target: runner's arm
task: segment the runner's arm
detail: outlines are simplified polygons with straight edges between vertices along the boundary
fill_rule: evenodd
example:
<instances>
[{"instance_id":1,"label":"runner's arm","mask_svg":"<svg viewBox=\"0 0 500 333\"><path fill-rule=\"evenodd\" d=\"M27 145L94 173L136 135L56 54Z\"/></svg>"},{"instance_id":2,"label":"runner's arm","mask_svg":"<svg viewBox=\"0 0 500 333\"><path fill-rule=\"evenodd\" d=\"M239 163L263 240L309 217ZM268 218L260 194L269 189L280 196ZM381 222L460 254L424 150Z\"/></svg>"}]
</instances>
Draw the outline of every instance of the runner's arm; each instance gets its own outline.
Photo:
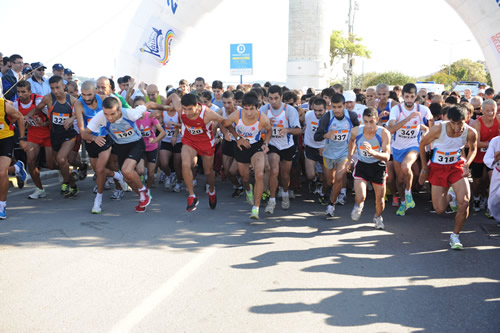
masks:
<instances>
[{"instance_id":1,"label":"runner's arm","mask_svg":"<svg viewBox=\"0 0 500 333\"><path fill-rule=\"evenodd\" d=\"M381 135L382 139L381 150L380 152L372 151L370 153L372 156L380 160L380 161L387 162L390 160L390 146L391 136L389 131L385 128L383 128L382 131Z\"/></svg>"},{"instance_id":2,"label":"runner's arm","mask_svg":"<svg viewBox=\"0 0 500 333\"><path fill-rule=\"evenodd\" d=\"M26 115L27 118L31 117L35 114L42 112L43 108L46 106L48 107L51 96L50 94L44 96L39 104Z\"/></svg>"},{"instance_id":3,"label":"runner's arm","mask_svg":"<svg viewBox=\"0 0 500 333\"><path fill-rule=\"evenodd\" d=\"M350 134L350 138L348 144L348 158L347 156L348 163L351 163L352 159L353 156L356 150L356 147L355 140L358 134L358 131L359 127L353 127Z\"/></svg>"},{"instance_id":4,"label":"runner's arm","mask_svg":"<svg viewBox=\"0 0 500 333\"><path fill-rule=\"evenodd\" d=\"M469 128L468 134L467 136L467 140L469 147L469 151L466 160L464 168L468 169L470 165L475 157L477 152L477 142L478 138L477 131L473 128Z\"/></svg>"},{"instance_id":5,"label":"runner's arm","mask_svg":"<svg viewBox=\"0 0 500 333\"><path fill-rule=\"evenodd\" d=\"M330 112L326 112L320 119L318 127L315 133L314 134L314 140L317 141L322 141L326 138L324 136L328 131L328 130L330 119Z\"/></svg>"},{"instance_id":6,"label":"runner's arm","mask_svg":"<svg viewBox=\"0 0 500 333\"><path fill-rule=\"evenodd\" d=\"M166 135L166 133L162 126L161 126L159 122L156 122L154 125L154 126L159 132L158 136L151 142L152 144L160 142Z\"/></svg>"},{"instance_id":7,"label":"runner's arm","mask_svg":"<svg viewBox=\"0 0 500 333\"><path fill-rule=\"evenodd\" d=\"M76 117L77 123L80 133L82 133L85 131L83 115L84 114L84 110L83 106L80 101L76 101L74 105L74 113Z\"/></svg>"},{"instance_id":8,"label":"runner's arm","mask_svg":"<svg viewBox=\"0 0 500 333\"><path fill-rule=\"evenodd\" d=\"M425 147L430 144L440 136L442 123L435 125L429 131L421 140L419 144L419 151L421 162L421 174L423 173L427 174L428 170L427 159Z\"/></svg>"}]
</instances>

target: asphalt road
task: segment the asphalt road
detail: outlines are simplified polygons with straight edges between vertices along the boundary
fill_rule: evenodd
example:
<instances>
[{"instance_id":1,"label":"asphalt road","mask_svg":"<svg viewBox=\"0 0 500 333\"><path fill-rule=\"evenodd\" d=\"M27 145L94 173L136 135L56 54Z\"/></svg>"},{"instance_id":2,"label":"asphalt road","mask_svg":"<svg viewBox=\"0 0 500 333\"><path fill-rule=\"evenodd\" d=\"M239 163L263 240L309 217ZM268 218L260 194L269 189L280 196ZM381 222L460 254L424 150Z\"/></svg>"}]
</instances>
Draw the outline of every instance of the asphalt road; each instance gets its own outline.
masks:
<instances>
[{"instance_id":1,"label":"asphalt road","mask_svg":"<svg viewBox=\"0 0 500 333\"><path fill-rule=\"evenodd\" d=\"M337 207L337 218L326 220L323 213L325 208L314 201L314 196L305 193L292 200L290 211L280 210L280 201L274 215L266 215L261 206L261 221L252 224L248 218L250 207L242 198L231 198L231 186L218 182L218 206L214 211L209 209L207 196L198 185L200 204L195 212L185 213L186 193L164 193L159 186L153 189L153 201L145 214L134 213L138 200L135 194L127 193L122 201L113 202L109 199L110 191L104 193L103 215L91 215L93 181L91 177L79 183L80 193L76 199L64 199L58 192L57 179L48 180L48 197L35 201L26 199L33 189L30 183L23 190L9 189L7 220L0 222L0 332L339 332L407 332L412 331L447 332L500 332L500 240L485 233L484 228L499 234L495 222L484 217L484 213L472 214L461 237L465 251L449 251L448 240L454 222L452 214L442 217L432 214L427 194L416 197L417 206L404 217L395 217L395 208L388 207L384 214L386 230L374 230L372 220L374 209L373 199L368 199L362 218L355 224L349 219L354 197L349 196L346 206Z\"/></svg>"}]
</instances>

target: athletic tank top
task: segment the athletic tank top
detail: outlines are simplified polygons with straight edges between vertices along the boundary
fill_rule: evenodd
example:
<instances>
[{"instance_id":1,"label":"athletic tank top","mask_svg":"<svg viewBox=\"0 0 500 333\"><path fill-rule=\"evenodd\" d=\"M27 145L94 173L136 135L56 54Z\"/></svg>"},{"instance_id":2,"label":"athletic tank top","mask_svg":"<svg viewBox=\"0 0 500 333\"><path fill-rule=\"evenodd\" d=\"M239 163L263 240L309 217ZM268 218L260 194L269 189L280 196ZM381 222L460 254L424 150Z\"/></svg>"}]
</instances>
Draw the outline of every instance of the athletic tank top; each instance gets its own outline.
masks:
<instances>
[{"instance_id":1,"label":"athletic tank top","mask_svg":"<svg viewBox=\"0 0 500 333\"><path fill-rule=\"evenodd\" d=\"M163 111L163 127L166 133L166 135L162 140L163 142L172 143L172 139L175 132L176 128L175 126L170 126L166 125L170 122L177 123L179 123L179 119L178 114L179 113L175 112L174 116L170 117L167 111ZM178 143L181 139L180 136L181 138L180 132L177 137L176 141L174 144Z\"/></svg>"},{"instance_id":2,"label":"athletic tank top","mask_svg":"<svg viewBox=\"0 0 500 333\"><path fill-rule=\"evenodd\" d=\"M159 94L156 99L155 103L160 104L162 104L161 97ZM146 94L145 98L146 102L149 102L150 100L149 96Z\"/></svg>"},{"instance_id":3,"label":"athletic tank top","mask_svg":"<svg viewBox=\"0 0 500 333\"><path fill-rule=\"evenodd\" d=\"M483 117L479 117L478 119L481 125L478 141L491 141L495 137L499 135L499 122L495 116L493 124L491 127L486 127L483 120ZM479 163L483 163L484 156L487 150L487 146L482 148L478 148L476 155L473 162Z\"/></svg>"},{"instance_id":4,"label":"athletic tank top","mask_svg":"<svg viewBox=\"0 0 500 333\"><path fill-rule=\"evenodd\" d=\"M439 138L433 142L432 156L431 161L438 164L449 165L457 163L460 159L462 150L466 143L469 125L465 125L463 133L458 137L452 138L448 136L446 128L449 121L443 121L441 127L441 133Z\"/></svg>"},{"instance_id":5,"label":"athletic tank top","mask_svg":"<svg viewBox=\"0 0 500 333\"><path fill-rule=\"evenodd\" d=\"M45 122L49 118L42 112L41 112L34 115L27 120L27 124L29 125L29 129L27 131L29 137L43 138L47 138L50 134L50 130L48 126L39 126L37 121L41 122ZM38 105L37 100L40 101L44 97L36 94L32 94L29 104L23 104L18 98L16 101L17 105L17 109L25 116Z\"/></svg>"},{"instance_id":6,"label":"athletic tank top","mask_svg":"<svg viewBox=\"0 0 500 333\"><path fill-rule=\"evenodd\" d=\"M122 117L114 123L110 123L109 121L106 121L106 125L105 127L108 133L117 144L125 144L134 142L142 139L142 134L138 129L135 121L128 119L127 109L122 109Z\"/></svg>"},{"instance_id":7,"label":"athletic tank top","mask_svg":"<svg viewBox=\"0 0 500 333\"><path fill-rule=\"evenodd\" d=\"M59 135L64 134L68 132L74 131L73 124L66 130L64 127L65 120L71 117L73 112L73 107L71 104L70 94L66 94L65 104L60 104L57 100L54 94L51 93L52 101L52 106L49 112L50 121L51 127L51 133L54 135Z\"/></svg>"},{"instance_id":8,"label":"athletic tank top","mask_svg":"<svg viewBox=\"0 0 500 333\"><path fill-rule=\"evenodd\" d=\"M415 104L413 110L408 111L401 106L401 104L398 105L399 113L396 123L397 123L402 119L407 118L411 113L415 111L419 113L419 116L413 118L407 122L399 129L394 133L392 141L392 148L397 149L403 149L418 146L420 141L421 135L421 130L420 125L422 121L422 117L420 113L420 104Z\"/></svg>"},{"instance_id":9,"label":"athletic tank top","mask_svg":"<svg viewBox=\"0 0 500 333\"><path fill-rule=\"evenodd\" d=\"M231 115L227 113L225 107L222 107L222 117L224 117L226 119ZM241 112L242 108L238 106L235 106L236 110L232 112L240 112L241 115ZM232 134L230 134L231 138L231 140L235 141L236 140ZM235 126L233 122L233 127Z\"/></svg>"},{"instance_id":10,"label":"athletic tank top","mask_svg":"<svg viewBox=\"0 0 500 333\"><path fill-rule=\"evenodd\" d=\"M286 112L287 104L283 103L278 115L274 115L270 104L267 103L266 114L270 120L272 128L272 137L269 143L278 149L281 150L287 149L294 145L294 142L291 134L287 134L283 136L280 135L280 128L290 128L289 123Z\"/></svg>"},{"instance_id":11,"label":"athletic tank top","mask_svg":"<svg viewBox=\"0 0 500 333\"><path fill-rule=\"evenodd\" d=\"M318 128L319 122L314 112L315 111L307 111L305 115L305 122L304 141L305 145L306 145L313 148L323 148L325 145L325 140L319 141L315 141L314 138L314 134Z\"/></svg>"},{"instance_id":12,"label":"athletic tank top","mask_svg":"<svg viewBox=\"0 0 500 333\"><path fill-rule=\"evenodd\" d=\"M381 112L386 111L390 112L391 108L392 101L393 100L389 99L384 109L379 109L378 104L377 102L377 110L379 116ZM389 115L379 118L382 122L384 126L386 125L389 119Z\"/></svg>"},{"instance_id":13,"label":"athletic tank top","mask_svg":"<svg viewBox=\"0 0 500 333\"><path fill-rule=\"evenodd\" d=\"M252 124L248 125L243 122L242 116L242 112L243 111L239 110L239 118L238 122L235 127L236 133L240 136L247 140L251 145L261 140L261 132L259 128L261 115L261 111L259 111L259 115L257 121Z\"/></svg>"},{"instance_id":14,"label":"athletic tank top","mask_svg":"<svg viewBox=\"0 0 500 333\"><path fill-rule=\"evenodd\" d=\"M344 110L344 117L340 120L336 118L332 110L330 110L330 120L327 132L334 131L334 136L332 140L328 139L325 140L326 142L325 148L323 152L323 156L330 159L337 159L348 156L348 143L350 139L350 135L353 125L350 118L349 112L346 110Z\"/></svg>"},{"instance_id":15,"label":"athletic tank top","mask_svg":"<svg viewBox=\"0 0 500 333\"><path fill-rule=\"evenodd\" d=\"M10 118L7 116L5 103L6 103L4 99L0 97L0 139L4 139L10 137L12 137L14 134L13 126L12 126Z\"/></svg>"},{"instance_id":16,"label":"athletic tank top","mask_svg":"<svg viewBox=\"0 0 500 333\"><path fill-rule=\"evenodd\" d=\"M205 124L204 118L207 108L205 105L199 104L202 109L199 116L195 119L190 119L182 112L181 116L182 126L182 131L183 140L185 139L194 142L209 142L213 146L215 142L213 135L212 126L212 122Z\"/></svg>"},{"instance_id":17,"label":"athletic tank top","mask_svg":"<svg viewBox=\"0 0 500 333\"><path fill-rule=\"evenodd\" d=\"M87 128L88 122L100 111L102 111L102 99L97 95L95 95L96 101L97 101L97 105L96 109L91 109L83 100L80 96L79 100L83 106L84 112L83 117L84 123L84 127ZM99 133L93 132L92 133L93 135L98 136L105 136L106 132L105 128L101 128Z\"/></svg>"},{"instance_id":18,"label":"athletic tank top","mask_svg":"<svg viewBox=\"0 0 500 333\"><path fill-rule=\"evenodd\" d=\"M368 142L372 147L372 149L378 152L381 152L382 140L381 135L383 127L378 126L375 135L371 139L367 139L364 135L364 125L359 127L358 134L356 138L356 143L358 160L367 163L376 163L381 162L380 160L367 153L363 145L364 142Z\"/></svg>"}]
</instances>

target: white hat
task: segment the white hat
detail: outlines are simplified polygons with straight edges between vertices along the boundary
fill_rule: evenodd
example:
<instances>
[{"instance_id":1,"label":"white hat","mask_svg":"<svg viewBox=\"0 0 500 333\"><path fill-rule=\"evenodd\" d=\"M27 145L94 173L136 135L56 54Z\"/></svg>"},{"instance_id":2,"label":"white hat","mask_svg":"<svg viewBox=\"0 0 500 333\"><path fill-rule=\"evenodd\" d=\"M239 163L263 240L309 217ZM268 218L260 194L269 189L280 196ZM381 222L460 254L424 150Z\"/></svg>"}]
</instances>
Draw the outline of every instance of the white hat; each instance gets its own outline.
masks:
<instances>
[{"instance_id":1,"label":"white hat","mask_svg":"<svg viewBox=\"0 0 500 333\"><path fill-rule=\"evenodd\" d=\"M345 102L355 102L356 100L356 94L352 91L345 91L343 95L345 99Z\"/></svg>"},{"instance_id":2,"label":"white hat","mask_svg":"<svg viewBox=\"0 0 500 333\"><path fill-rule=\"evenodd\" d=\"M485 90L483 89L479 89L478 94L480 93L485 94Z\"/></svg>"}]
</instances>

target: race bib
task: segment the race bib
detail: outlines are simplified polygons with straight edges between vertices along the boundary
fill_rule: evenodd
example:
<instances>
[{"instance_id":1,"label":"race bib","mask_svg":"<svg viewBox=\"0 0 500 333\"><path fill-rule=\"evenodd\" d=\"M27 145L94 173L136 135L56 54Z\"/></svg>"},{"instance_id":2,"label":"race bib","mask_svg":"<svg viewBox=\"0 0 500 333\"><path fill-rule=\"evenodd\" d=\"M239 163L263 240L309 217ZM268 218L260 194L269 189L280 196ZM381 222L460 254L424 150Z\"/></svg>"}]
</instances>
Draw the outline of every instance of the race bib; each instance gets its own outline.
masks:
<instances>
[{"instance_id":1,"label":"race bib","mask_svg":"<svg viewBox=\"0 0 500 333\"><path fill-rule=\"evenodd\" d=\"M52 116L53 114L52 120L53 124L58 125L63 125L65 120L69 118L70 115L69 114L59 113L53 113Z\"/></svg>"},{"instance_id":2,"label":"race bib","mask_svg":"<svg viewBox=\"0 0 500 333\"><path fill-rule=\"evenodd\" d=\"M317 131L318 125L318 123L316 122L311 122L311 129L313 133Z\"/></svg>"},{"instance_id":3,"label":"race bib","mask_svg":"<svg viewBox=\"0 0 500 333\"><path fill-rule=\"evenodd\" d=\"M334 135L333 138L334 141L347 141L348 136L349 132L349 130L333 130Z\"/></svg>"},{"instance_id":4,"label":"race bib","mask_svg":"<svg viewBox=\"0 0 500 333\"><path fill-rule=\"evenodd\" d=\"M273 124L272 131L272 138L280 138L285 137L280 135L280 129L285 127L281 124Z\"/></svg>"},{"instance_id":5,"label":"race bib","mask_svg":"<svg viewBox=\"0 0 500 333\"><path fill-rule=\"evenodd\" d=\"M436 151L435 154L434 158L434 162L440 164L453 164L457 162L460 157L460 153L459 155L458 152L448 152Z\"/></svg>"},{"instance_id":6,"label":"race bib","mask_svg":"<svg viewBox=\"0 0 500 333\"><path fill-rule=\"evenodd\" d=\"M187 127L187 131L188 130L190 134L194 135L198 135L203 133L203 128L201 127Z\"/></svg>"},{"instance_id":7,"label":"race bib","mask_svg":"<svg viewBox=\"0 0 500 333\"><path fill-rule=\"evenodd\" d=\"M129 128L124 131L115 131L113 132L116 137L119 138L126 138L131 136L135 133L134 132L133 128Z\"/></svg>"},{"instance_id":8,"label":"race bib","mask_svg":"<svg viewBox=\"0 0 500 333\"><path fill-rule=\"evenodd\" d=\"M364 146L361 145L359 148L360 148L360 155L363 157L372 157L372 155L367 152ZM376 151L378 151L380 150L380 146L372 146L372 149Z\"/></svg>"},{"instance_id":9,"label":"race bib","mask_svg":"<svg viewBox=\"0 0 500 333\"><path fill-rule=\"evenodd\" d=\"M146 127L145 129L141 131L142 138L143 137L151 137L151 131L149 127Z\"/></svg>"},{"instance_id":10,"label":"race bib","mask_svg":"<svg viewBox=\"0 0 500 333\"><path fill-rule=\"evenodd\" d=\"M417 126L403 126L398 132L398 137L405 139L413 139L417 137L418 133Z\"/></svg>"},{"instance_id":11,"label":"race bib","mask_svg":"<svg viewBox=\"0 0 500 333\"><path fill-rule=\"evenodd\" d=\"M168 137L172 137L174 135L175 131L175 127L173 126L170 127L170 128L166 130L166 136Z\"/></svg>"}]
</instances>

